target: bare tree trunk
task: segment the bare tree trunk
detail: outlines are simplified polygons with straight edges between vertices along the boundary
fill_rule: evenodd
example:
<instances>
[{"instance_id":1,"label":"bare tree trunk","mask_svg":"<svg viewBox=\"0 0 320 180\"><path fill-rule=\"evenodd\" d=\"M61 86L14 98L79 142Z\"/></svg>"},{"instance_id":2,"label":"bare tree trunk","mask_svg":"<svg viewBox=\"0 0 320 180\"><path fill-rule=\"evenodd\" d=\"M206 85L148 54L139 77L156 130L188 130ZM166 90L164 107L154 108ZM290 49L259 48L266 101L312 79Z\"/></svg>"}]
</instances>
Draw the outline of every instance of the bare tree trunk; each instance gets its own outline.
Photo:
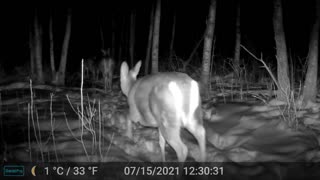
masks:
<instances>
[{"instance_id":1,"label":"bare tree trunk","mask_svg":"<svg viewBox=\"0 0 320 180\"><path fill-rule=\"evenodd\" d=\"M105 42L104 38L103 27L102 23L103 23L101 19L99 26L101 27L99 27L100 33L101 47L101 49L104 49L102 50L106 49L105 46Z\"/></svg>"},{"instance_id":2,"label":"bare tree trunk","mask_svg":"<svg viewBox=\"0 0 320 180\"><path fill-rule=\"evenodd\" d=\"M237 10L236 25L236 34L235 49L234 58L233 67L234 65L236 75L240 78L241 77L239 73L240 73L240 49L241 39L240 22L240 0L238 0L237 6Z\"/></svg>"},{"instance_id":3,"label":"bare tree trunk","mask_svg":"<svg viewBox=\"0 0 320 180\"><path fill-rule=\"evenodd\" d=\"M129 27L128 27L127 23L128 19L127 21L127 16L123 16L121 28L120 33L121 33L120 37L119 52L119 59L127 59L128 51L128 31L127 31ZM132 64L129 65L132 66Z\"/></svg>"},{"instance_id":4,"label":"bare tree trunk","mask_svg":"<svg viewBox=\"0 0 320 180\"><path fill-rule=\"evenodd\" d=\"M134 63L134 53L135 37L135 25L136 13L134 9L131 13L130 20L130 40L129 47L130 59L132 66Z\"/></svg>"},{"instance_id":5,"label":"bare tree trunk","mask_svg":"<svg viewBox=\"0 0 320 180\"><path fill-rule=\"evenodd\" d=\"M174 51L173 49L174 47L175 31L176 25L176 14L174 14L173 18L172 31L170 45L170 49L169 54L170 52L169 56L170 60L172 59Z\"/></svg>"},{"instance_id":6,"label":"bare tree trunk","mask_svg":"<svg viewBox=\"0 0 320 180\"><path fill-rule=\"evenodd\" d=\"M120 40L118 46L119 44L118 59L121 60L122 60L123 55L121 54L123 54L122 50L123 52L123 47L122 47L124 43L123 44L124 40L124 34L125 30L124 32L125 26L125 17L124 17L119 20L123 21L121 23L121 27L119 32L120 34Z\"/></svg>"},{"instance_id":7,"label":"bare tree trunk","mask_svg":"<svg viewBox=\"0 0 320 180\"><path fill-rule=\"evenodd\" d=\"M149 72L149 68L150 58L151 47L153 36L152 37L154 22L154 13L155 9L153 5L152 8L150 16L149 33L148 38L148 42L146 50L145 68L145 71L144 72L146 76Z\"/></svg>"},{"instance_id":8,"label":"bare tree trunk","mask_svg":"<svg viewBox=\"0 0 320 180\"><path fill-rule=\"evenodd\" d=\"M124 32L123 51L124 59L129 59L129 48L130 34L130 30L129 28L130 24L129 20L130 22L130 17L126 16L125 17L125 23L123 31ZM132 67L135 64L131 64Z\"/></svg>"},{"instance_id":9,"label":"bare tree trunk","mask_svg":"<svg viewBox=\"0 0 320 180\"><path fill-rule=\"evenodd\" d=\"M38 15L36 11L34 19L34 47L36 68L37 78L37 82L41 84L44 83L43 71L42 64L42 30L39 23L38 19Z\"/></svg>"},{"instance_id":10,"label":"bare tree trunk","mask_svg":"<svg viewBox=\"0 0 320 180\"><path fill-rule=\"evenodd\" d=\"M111 40L111 57L115 58L115 50L116 46L115 48L116 44L115 46L116 40L116 35L115 31L116 32L115 17L113 13L112 12L111 27L112 32L111 35L112 35Z\"/></svg>"},{"instance_id":11,"label":"bare tree trunk","mask_svg":"<svg viewBox=\"0 0 320 180\"><path fill-rule=\"evenodd\" d=\"M273 21L275 37L276 46L277 54L276 56L277 60L277 67L278 83L280 87L278 87L277 96L278 100L285 101L286 99L290 94L290 83L288 71L288 63L287 50L285 36L283 25L282 7L282 3L281 0L275 0L274 3L274 12Z\"/></svg>"},{"instance_id":12,"label":"bare tree trunk","mask_svg":"<svg viewBox=\"0 0 320 180\"><path fill-rule=\"evenodd\" d=\"M53 32L53 24L52 15L50 15L49 24L49 38L50 44L49 48L50 52L48 53L50 53L50 57L51 71L52 76L50 77L54 77L54 76L56 73L55 65L54 52L54 47Z\"/></svg>"},{"instance_id":13,"label":"bare tree trunk","mask_svg":"<svg viewBox=\"0 0 320 180\"><path fill-rule=\"evenodd\" d=\"M203 57L202 61L202 65L201 84L201 94L205 96L209 95L208 94L208 88L210 77L209 79L210 73L210 67L211 61L210 63L211 57L212 46L214 31L215 26L216 10L216 0L211 0L211 1L209 9L209 13L208 17L207 24L204 41Z\"/></svg>"},{"instance_id":14,"label":"bare tree trunk","mask_svg":"<svg viewBox=\"0 0 320 180\"><path fill-rule=\"evenodd\" d=\"M157 3L155 13L154 21L153 35L152 52L152 73L157 73L159 69L158 67L159 51L159 45L160 27L161 9L161 0L157 0Z\"/></svg>"},{"instance_id":15,"label":"bare tree trunk","mask_svg":"<svg viewBox=\"0 0 320 180\"><path fill-rule=\"evenodd\" d=\"M33 29L30 24L29 31L29 42L30 58L30 69L31 67L30 73L31 79L33 79L35 75L35 49L34 45L35 41L33 32L35 32L31 29Z\"/></svg>"},{"instance_id":16,"label":"bare tree trunk","mask_svg":"<svg viewBox=\"0 0 320 180\"><path fill-rule=\"evenodd\" d=\"M62 48L60 63L58 72L55 75L54 84L59 85L64 85L65 83L65 73L67 60L67 56L68 52L69 44L71 33L71 9L68 9L67 20L66 25L66 29L63 43Z\"/></svg>"},{"instance_id":17,"label":"bare tree trunk","mask_svg":"<svg viewBox=\"0 0 320 180\"><path fill-rule=\"evenodd\" d=\"M308 68L305 80L303 92L304 101L306 102L310 101L314 101L316 100L317 90L317 85L318 65L318 52L319 33L320 13L320 2L316 0L316 15L315 22L313 26L312 31L310 35L309 49L308 58Z\"/></svg>"}]
</instances>

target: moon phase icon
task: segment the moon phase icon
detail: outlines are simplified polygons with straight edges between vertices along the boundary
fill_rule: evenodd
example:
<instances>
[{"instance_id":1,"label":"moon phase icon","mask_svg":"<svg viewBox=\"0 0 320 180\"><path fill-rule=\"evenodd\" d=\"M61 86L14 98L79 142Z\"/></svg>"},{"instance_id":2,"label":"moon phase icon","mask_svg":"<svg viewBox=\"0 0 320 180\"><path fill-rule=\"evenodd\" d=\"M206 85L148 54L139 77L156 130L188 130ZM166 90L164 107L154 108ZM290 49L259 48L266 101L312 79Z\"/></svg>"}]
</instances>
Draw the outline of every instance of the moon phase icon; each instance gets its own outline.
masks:
<instances>
[{"instance_id":1,"label":"moon phase icon","mask_svg":"<svg viewBox=\"0 0 320 180\"><path fill-rule=\"evenodd\" d=\"M31 170L31 174L34 176L36 176L35 170L36 168L36 166L33 166Z\"/></svg>"}]
</instances>

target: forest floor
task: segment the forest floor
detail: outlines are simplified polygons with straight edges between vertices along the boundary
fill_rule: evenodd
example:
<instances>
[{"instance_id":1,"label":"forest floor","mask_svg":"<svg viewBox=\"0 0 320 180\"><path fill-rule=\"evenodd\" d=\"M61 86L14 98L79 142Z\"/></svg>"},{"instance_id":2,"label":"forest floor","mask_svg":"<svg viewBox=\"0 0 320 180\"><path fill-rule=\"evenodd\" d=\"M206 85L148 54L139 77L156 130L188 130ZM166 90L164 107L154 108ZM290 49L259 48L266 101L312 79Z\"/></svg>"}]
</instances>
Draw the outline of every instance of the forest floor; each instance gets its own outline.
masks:
<instances>
[{"instance_id":1,"label":"forest floor","mask_svg":"<svg viewBox=\"0 0 320 180\"><path fill-rule=\"evenodd\" d=\"M126 127L125 114L128 109L125 97L118 87L106 93L97 88L84 88L82 97L80 93L80 88L62 88L40 85L34 85L31 90L29 83L13 83L0 87L1 95L0 107L1 133L0 159L2 163L19 162L157 162L161 161L158 130L134 124L133 136L132 140L125 135ZM206 130L207 148L207 162L211 162L224 164L229 171L240 176L258 176L262 174L272 174L271 177L296 177L292 171L303 177L297 170L302 168L297 163L305 162L316 163L320 161L320 150L319 146L320 138L320 103L315 103L304 109L274 101L263 100L267 91L265 88L246 88L240 89L219 85L220 88L212 89L210 98L203 100L204 126ZM188 162L196 162L199 158L199 148L196 140L185 130L181 130L181 136L188 148ZM170 162L178 161L173 149L167 144L166 149L166 159ZM320 171L313 171L315 167L311 166L310 170L303 170L313 177L320 177ZM284 165L281 163L289 163L291 167L287 168L288 164ZM276 165L271 165L267 163L279 163Z\"/></svg>"}]
</instances>

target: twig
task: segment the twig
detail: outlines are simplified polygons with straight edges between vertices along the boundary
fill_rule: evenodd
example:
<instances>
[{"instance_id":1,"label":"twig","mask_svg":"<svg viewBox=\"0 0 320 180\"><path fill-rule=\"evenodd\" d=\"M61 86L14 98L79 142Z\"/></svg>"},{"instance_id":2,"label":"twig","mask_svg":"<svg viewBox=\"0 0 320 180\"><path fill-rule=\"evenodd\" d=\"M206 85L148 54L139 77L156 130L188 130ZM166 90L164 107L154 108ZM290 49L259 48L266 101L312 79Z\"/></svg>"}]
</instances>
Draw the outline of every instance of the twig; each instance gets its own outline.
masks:
<instances>
[{"instance_id":1,"label":"twig","mask_svg":"<svg viewBox=\"0 0 320 180\"><path fill-rule=\"evenodd\" d=\"M266 69L270 75L272 79L278 88L279 90L280 88L280 87L277 80L276 79L273 74L271 70L270 69L263 60L262 58L262 54L261 57L261 58L256 57L256 56L245 47L242 45L239 46L241 47L254 58L263 64L263 65Z\"/></svg>"}]
</instances>

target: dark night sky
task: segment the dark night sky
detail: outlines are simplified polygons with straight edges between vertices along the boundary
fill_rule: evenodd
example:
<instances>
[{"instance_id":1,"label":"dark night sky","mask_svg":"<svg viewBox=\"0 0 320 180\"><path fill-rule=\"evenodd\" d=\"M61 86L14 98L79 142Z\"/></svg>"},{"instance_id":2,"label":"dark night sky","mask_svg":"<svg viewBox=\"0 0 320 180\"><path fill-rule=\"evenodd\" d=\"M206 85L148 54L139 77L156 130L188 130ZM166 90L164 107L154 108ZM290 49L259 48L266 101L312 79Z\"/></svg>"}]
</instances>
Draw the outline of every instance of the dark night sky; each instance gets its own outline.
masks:
<instances>
[{"instance_id":1,"label":"dark night sky","mask_svg":"<svg viewBox=\"0 0 320 180\"><path fill-rule=\"evenodd\" d=\"M101 4L97 5L89 4L80 8L73 8L73 19L69 56L69 61L74 63L79 62L82 57L86 57L94 54L101 46L99 27L102 22L106 46L110 48L111 33L110 33L112 13L117 22L117 27L121 26L120 20L125 16L129 17L131 8L137 8L136 50L136 59L144 59L148 33L149 21L149 15L152 1L133 1L137 3L127 4L127 1L114 1L116 4L110 1L106 4ZM184 58L188 57L196 43L199 41L205 29L205 23L208 12L209 4L209 0L197 1L181 1L162 0L162 7L161 31L160 40L160 56L165 56L168 50L171 31L172 16L175 11L177 15L177 23L175 45L175 49L178 56ZM16 63L20 65L28 61L28 28L34 8L29 7L1 6L0 13L1 32L0 37L0 62L8 69ZM271 0L241 0L241 19L242 43L250 49L258 53L263 52L265 57L269 57L274 58L274 52L275 48L273 36L272 21L272 15L273 9ZM284 19L286 36L288 47L293 54L302 57L307 56L307 52L310 28L314 19L314 1L285 0L283 5L284 7ZM234 45L235 9L236 11L235 0L217 0L216 29L215 28L216 44L216 54L223 57L232 57L232 53ZM40 8L41 21L44 27L44 38L48 37L47 31L48 19L48 13L54 12L54 22L56 46L61 46L61 41L63 37L62 33L64 29L66 8ZM43 61L49 61L46 54ZM44 54L48 53L46 48ZM45 39L44 44L48 42ZM246 52L242 51L242 55Z\"/></svg>"}]
</instances>

